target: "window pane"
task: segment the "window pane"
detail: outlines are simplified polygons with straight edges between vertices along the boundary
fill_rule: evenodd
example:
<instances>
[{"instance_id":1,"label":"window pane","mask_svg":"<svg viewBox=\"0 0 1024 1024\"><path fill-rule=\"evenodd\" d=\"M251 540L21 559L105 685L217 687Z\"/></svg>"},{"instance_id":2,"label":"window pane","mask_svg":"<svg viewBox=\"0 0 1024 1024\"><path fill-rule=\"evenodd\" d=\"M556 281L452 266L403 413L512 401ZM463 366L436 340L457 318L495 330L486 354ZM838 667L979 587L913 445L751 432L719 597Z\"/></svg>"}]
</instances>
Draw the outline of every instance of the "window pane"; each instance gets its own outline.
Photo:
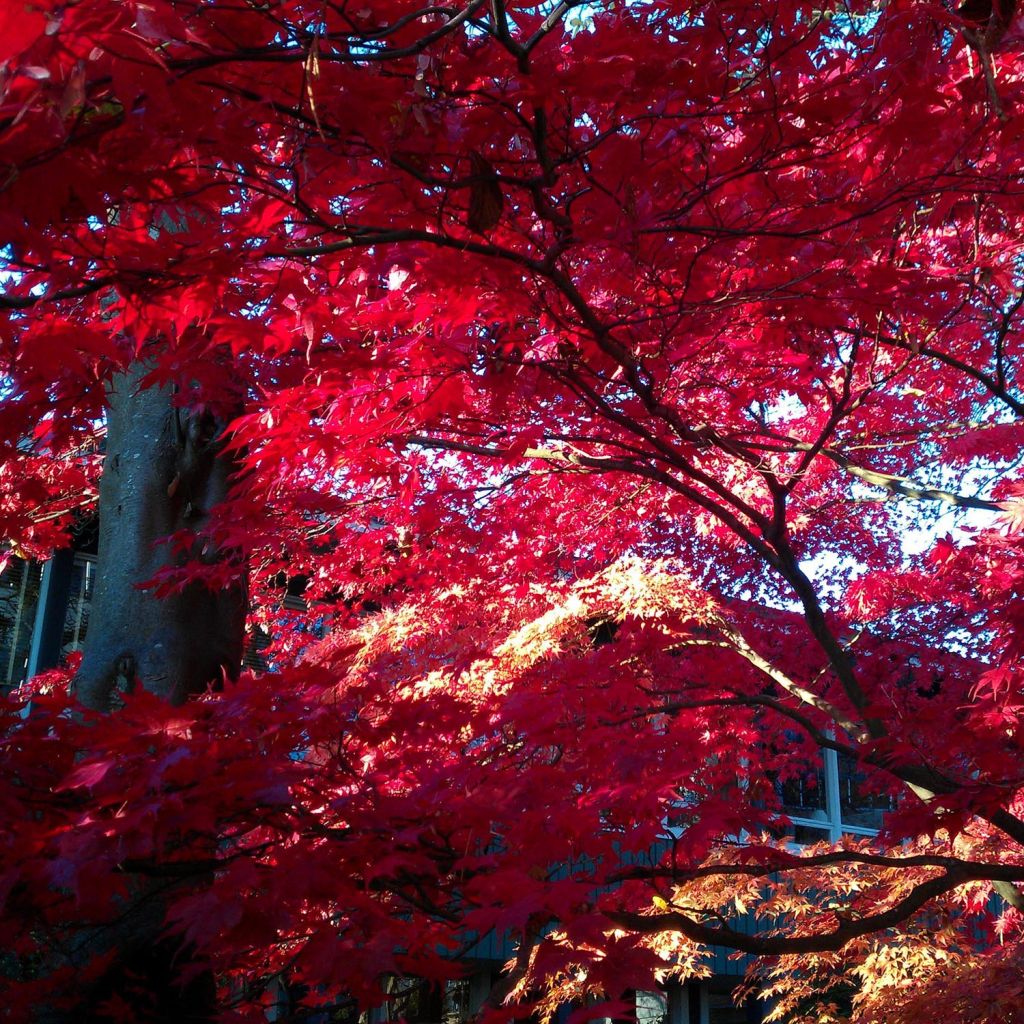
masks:
<instances>
[{"instance_id":1,"label":"window pane","mask_svg":"<svg viewBox=\"0 0 1024 1024\"><path fill-rule=\"evenodd\" d=\"M439 1024L444 1011L444 991L437 985L428 983L415 979L396 979L396 993L389 1018L393 1020L403 1020L413 1024Z\"/></svg>"},{"instance_id":2,"label":"window pane","mask_svg":"<svg viewBox=\"0 0 1024 1024\"><path fill-rule=\"evenodd\" d=\"M819 842L826 841L830 838L830 833L828 829L805 825L798 823L793 824L791 837L793 842L802 845L808 845Z\"/></svg>"},{"instance_id":3,"label":"window pane","mask_svg":"<svg viewBox=\"0 0 1024 1024\"><path fill-rule=\"evenodd\" d=\"M41 575L41 565L14 558L0 575L0 686L7 687L16 686L25 681L38 601Z\"/></svg>"},{"instance_id":4,"label":"window pane","mask_svg":"<svg viewBox=\"0 0 1024 1024\"><path fill-rule=\"evenodd\" d=\"M79 555L74 560L69 587L68 600L61 640L61 659L64 660L70 653L80 650L84 644L88 627L95 576L95 561L90 557Z\"/></svg>"},{"instance_id":5,"label":"window pane","mask_svg":"<svg viewBox=\"0 0 1024 1024\"><path fill-rule=\"evenodd\" d=\"M892 809L892 800L890 796L872 791L866 784L866 776L859 769L855 759L845 754L839 754L838 763L841 817L843 824L875 829L881 828L884 811Z\"/></svg>"},{"instance_id":6,"label":"window pane","mask_svg":"<svg viewBox=\"0 0 1024 1024\"><path fill-rule=\"evenodd\" d=\"M769 774L784 813L790 817L826 822L828 818L827 812L823 757L819 751L814 759L807 759L801 752L793 755L796 760L794 767Z\"/></svg>"},{"instance_id":7,"label":"window pane","mask_svg":"<svg viewBox=\"0 0 1024 1024\"><path fill-rule=\"evenodd\" d=\"M667 1024L668 1018L668 1012L667 997L665 993L652 991L636 991L636 1014L637 1024Z\"/></svg>"},{"instance_id":8,"label":"window pane","mask_svg":"<svg viewBox=\"0 0 1024 1024\"><path fill-rule=\"evenodd\" d=\"M442 1017L443 1024L463 1024L470 1019L470 984L468 979L458 979L446 981L444 993Z\"/></svg>"},{"instance_id":9,"label":"window pane","mask_svg":"<svg viewBox=\"0 0 1024 1024\"><path fill-rule=\"evenodd\" d=\"M826 796L823 767L817 769L797 778L789 778L785 780L776 780L775 787L786 814L795 817L825 819Z\"/></svg>"},{"instance_id":10,"label":"window pane","mask_svg":"<svg viewBox=\"0 0 1024 1024\"><path fill-rule=\"evenodd\" d=\"M750 1016L745 1008L734 1006L731 996L724 993L709 993L709 1024L748 1024Z\"/></svg>"}]
</instances>

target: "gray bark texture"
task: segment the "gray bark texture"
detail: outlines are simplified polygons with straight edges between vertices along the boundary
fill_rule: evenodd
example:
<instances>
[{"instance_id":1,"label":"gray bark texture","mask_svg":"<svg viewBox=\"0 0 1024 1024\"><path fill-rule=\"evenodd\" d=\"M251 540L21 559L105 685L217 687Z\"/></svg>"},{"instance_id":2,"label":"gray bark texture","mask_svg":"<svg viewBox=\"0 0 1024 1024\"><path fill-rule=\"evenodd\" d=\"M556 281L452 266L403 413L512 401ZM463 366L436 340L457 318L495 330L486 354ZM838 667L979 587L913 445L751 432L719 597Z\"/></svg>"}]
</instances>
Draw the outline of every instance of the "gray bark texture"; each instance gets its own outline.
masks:
<instances>
[{"instance_id":1,"label":"gray bark texture","mask_svg":"<svg viewBox=\"0 0 1024 1024\"><path fill-rule=\"evenodd\" d=\"M239 672L243 650L246 598L244 583L216 593L198 583L164 598L143 587L160 570L193 558L198 552L174 553L164 539L179 530L200 531L213 508L226 496L233 464L222 448L221 425L208 411L177 408L172 387L140 387L151 366L142 360L112 381L109 389L107 446L100 484L98 566L85 652L73 685L81 704L100 711L116 710L122 694L138 686L176 704ZM216 1018L214 978L208 971L189 969L190 951L164 932L164 910L175 889L141 877L116 922L78 934L76 961L104 954L111 962L99 981L70 995L74 1011L49 1015L40 1007L39 1020L54 1024L89 1024L107 1020L108 1001L115 998L130 1007L136 1020L153 1024L204 1024ZM223 557L222 553L198 551L202 560Z\"/></svg>"},{"instance_id":2,"label":"gray bark texture","mask_svg":"<svg viewBox=\"0 0 1024 1024\"><path fill-rule=\"evenodd\" d=\"M110 383L107 444L100 486L98 568L85 653L74 683L78 698L85 706L103 711L116 705L119 691L129 691L137 685L176 704L239 671L243 651L246 599L243 585L216 593L198 583L163 599L141 586L176 560L164 538L181 529L199 530L213 507L226 496L232 465L221 449L220 426L210 413L175 408L171 387L139 387L150 366L141 361ZM216 551L202 557L218 558Z\"/></svg>"}]
</instances>

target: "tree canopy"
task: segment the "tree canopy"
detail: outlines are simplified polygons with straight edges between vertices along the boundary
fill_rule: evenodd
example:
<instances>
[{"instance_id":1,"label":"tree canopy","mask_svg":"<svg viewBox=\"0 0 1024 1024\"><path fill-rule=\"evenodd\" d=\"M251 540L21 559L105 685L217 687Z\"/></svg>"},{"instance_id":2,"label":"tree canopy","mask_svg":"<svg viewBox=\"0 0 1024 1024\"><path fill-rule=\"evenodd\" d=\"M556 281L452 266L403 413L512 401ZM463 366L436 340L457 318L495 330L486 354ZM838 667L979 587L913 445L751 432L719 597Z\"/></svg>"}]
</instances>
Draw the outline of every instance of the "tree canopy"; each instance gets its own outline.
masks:
<instances>
[{"instance_id":1,"label":"tree canopy","mask_svg":"<svg viewBox=\"0 0 1024 1024\"><path fill-rule=\"evenodd\" d=\"M233 471L230 490L202 503L172 465L156 491L178 510L150 596L248 590L251 624L274 636L266 667L176 704L138 687L77 702L67 689L75 666L43 676L4 707L0 895L10 1016L82 986L105 968L80 939L166 883L166 926L218 980L224 1019L260 1019L274 978L305 984L308 1005L379 1004L390 977L457 977L460 955L489 931L509 937L517 951L483 1012L511 1020L707 972L711 945L751 955L750 982L787 1019L828 1020L838 978L859 1021L1009 1021L1024 1003L1020 966L1024 879L1021 391L1024 61L1014 3L969 0L958 10L918 0L816 5L788 0L603 2L267 0L13 0L0 8L0 518L9 554L45 558L96 501L111 380L164 391ZM886 811L879 835L853 826L801 848L785 832L798 788L814 806L823 755L847 765L845 799ZM102 1012L142 1019L117 993ZM281 599L301 588L305 611Z\"/></svg>"}]
</instances>

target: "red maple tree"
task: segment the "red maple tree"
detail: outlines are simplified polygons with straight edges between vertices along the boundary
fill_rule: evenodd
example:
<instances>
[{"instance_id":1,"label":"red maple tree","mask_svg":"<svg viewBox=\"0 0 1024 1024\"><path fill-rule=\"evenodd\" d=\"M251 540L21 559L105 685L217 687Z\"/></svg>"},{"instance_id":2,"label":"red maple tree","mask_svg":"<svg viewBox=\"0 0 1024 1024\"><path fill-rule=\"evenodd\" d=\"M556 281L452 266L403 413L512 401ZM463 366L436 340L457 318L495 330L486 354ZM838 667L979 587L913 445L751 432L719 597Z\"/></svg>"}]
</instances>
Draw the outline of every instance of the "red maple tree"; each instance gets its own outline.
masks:
<instances>
[{"instance_id":1,"label":"red maple tree","mask_svg":"<svg viewBox=\"0 0 1024 1024\"><path fill-rule=\"evenodd\" d=\"M838 979L860 1021L1012 1020L1024 1000L1019 968L1024 872L1021 479L1022 63L1013 4L760 2L523 5L194 0L18 0L0 9L0 360L0 519L10 551L42 558L99 491L101 597L70 701L60 672L36 682L31 708L5 706L0 874L8 1015L33 1019L169 1019L172 988L196 1018L258 1019L277 979L304 986L303 1005L378 1005L401 978L449 979L482 934L508 935L517 951L481 1012L512 1019L706 973L711 945L751 954L750 988L772 998L777 1018L825 1020ZM850 766L847 782L887 811L879 836L855 829L801 849L783 835L792 786L813 792L823 751ZM268 672L237 674L244 604L275 640ZM307 612L280 610L285 581L302 581Z\"/></svg>"}]
</instances>

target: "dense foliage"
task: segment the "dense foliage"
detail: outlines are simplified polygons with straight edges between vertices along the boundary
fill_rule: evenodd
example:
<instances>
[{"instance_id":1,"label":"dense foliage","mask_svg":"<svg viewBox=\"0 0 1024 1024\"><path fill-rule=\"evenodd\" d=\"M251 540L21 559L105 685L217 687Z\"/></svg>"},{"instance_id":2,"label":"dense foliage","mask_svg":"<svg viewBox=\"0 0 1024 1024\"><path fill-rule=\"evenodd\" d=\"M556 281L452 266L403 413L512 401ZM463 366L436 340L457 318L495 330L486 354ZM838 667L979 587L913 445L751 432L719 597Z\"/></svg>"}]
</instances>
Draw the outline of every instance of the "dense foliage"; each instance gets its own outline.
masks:
<instances>
[{"instance_id":1,"label":"dense foliage","mask_svg":"<svg viewBox=\"0 0 1024 1024\"><path fill-rule=\"evenodd\" d=\"M31 713L5 708L0 868L7 1014L16 1016L103 971L75 945L156 881L169 884L168 924L219 977L225 1015L261 1014L275 977L307 983L306 1001L379 1003L387 977L457 975L459 951L494 928L519 949L489 1003L510 1018L706 972L708 943L752 953L751 985L774 996L776 1012L824 1020L837 978L861 1021L1013 1020L1024 1000L1020 967L1024 869L1021 477L1024 71L1013 3L969 0L961 12L917 0L818 6L787 0L573 4L179 0L13 0L0 6L0 362L0 521L11 552L45 557L96 494L106 380L138 360L184 404L229 418L235 489L178 548L212 552L150 582L164 590L248 579L255 623L276 635L270 668L175 709L138 692L115 715L67 714L66 672L36 681ZM822 748L838 753L886 814L883 832L800 849L784 841L786 787L814 785ZM302 580L307 613L280 608L286 580ZM118 994L105 1011L133 1019Z\"/></svg>"}]
</instances>

